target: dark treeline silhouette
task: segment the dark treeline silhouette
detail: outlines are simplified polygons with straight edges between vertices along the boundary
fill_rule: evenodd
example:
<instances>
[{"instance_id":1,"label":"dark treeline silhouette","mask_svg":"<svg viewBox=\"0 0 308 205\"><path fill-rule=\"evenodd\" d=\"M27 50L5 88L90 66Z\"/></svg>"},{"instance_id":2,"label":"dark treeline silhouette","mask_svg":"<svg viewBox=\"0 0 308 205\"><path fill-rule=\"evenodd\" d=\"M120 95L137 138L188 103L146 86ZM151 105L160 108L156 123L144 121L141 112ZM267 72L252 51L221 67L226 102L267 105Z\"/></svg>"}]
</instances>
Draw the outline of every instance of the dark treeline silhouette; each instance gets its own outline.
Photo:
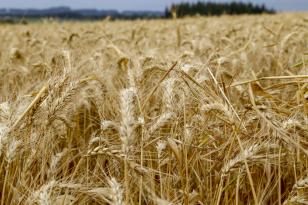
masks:
<instances>
[{"instance_id":1,"label":"dark treeline silhouette","mask_svg":"<svg viewBox=\"0 0 308 205\"><path fill-rule=\"evenodd\" d=\"M173 4L170 8L166 8L165 15L167 17L171 17L173 12L174 13L176 12L177 17L190 16L198 14L201 15L216 15L229 14L233 15L244 14L252 14L271 13L271 14L276 12L272 9L268 9L264 4L260 5L256 5L251 3L236 2L226 3L204 2L198 1L200 2L194 3L185 3Z\"/></svg>"},{"instance_id":2,"label":"dark treeline silhouette","mask_svg":"<svg viewBox=\"0 0 308 205\"><path fill-rule=\"evenodd\" d=\"M88 9L72 9L68 7L58 7L43 9L0 9L0 23L16 23L27 20L34 20L46 18L53 18L63 20L97 20L105 18L116 19L154 19L169 18L176 14L179 17L197 15L195 14L206 15L237 14L250 14L271 13L275 13L275 11L267 8L265 5L255 5L251 3L234 2L228 3L217 3L200 1L196 3L187 3L173 4L170 8L166 8L165 12L163 11L124 11L110 10Z\"/></svg>"}]
</instances>

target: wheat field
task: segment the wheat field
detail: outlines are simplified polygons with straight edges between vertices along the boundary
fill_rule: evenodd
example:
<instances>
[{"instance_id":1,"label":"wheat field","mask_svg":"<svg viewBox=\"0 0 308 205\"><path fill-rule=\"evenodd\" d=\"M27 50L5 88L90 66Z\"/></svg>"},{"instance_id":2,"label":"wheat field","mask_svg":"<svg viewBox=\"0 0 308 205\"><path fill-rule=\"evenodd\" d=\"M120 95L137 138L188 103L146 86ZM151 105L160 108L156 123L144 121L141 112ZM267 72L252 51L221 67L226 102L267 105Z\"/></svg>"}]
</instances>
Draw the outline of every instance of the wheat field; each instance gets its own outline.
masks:
<instances>
[{"instance_id":1,"label":"wheat field","mask_svg":"<svg viewBox=\"0 0 308 205\"><path fill-rule=\"evenodd\" d=\"M308 13L282 13L277 15L201 17L165 20L112 21L107 19L95 22L60 22L52 20L14 25L0 25L0 179L1 205L29 205L110 204L114 205L129 204L196 204L205 205L234 204L238 205L255 204L291 205L308 204Z\"/></svg>"}]
</instances>

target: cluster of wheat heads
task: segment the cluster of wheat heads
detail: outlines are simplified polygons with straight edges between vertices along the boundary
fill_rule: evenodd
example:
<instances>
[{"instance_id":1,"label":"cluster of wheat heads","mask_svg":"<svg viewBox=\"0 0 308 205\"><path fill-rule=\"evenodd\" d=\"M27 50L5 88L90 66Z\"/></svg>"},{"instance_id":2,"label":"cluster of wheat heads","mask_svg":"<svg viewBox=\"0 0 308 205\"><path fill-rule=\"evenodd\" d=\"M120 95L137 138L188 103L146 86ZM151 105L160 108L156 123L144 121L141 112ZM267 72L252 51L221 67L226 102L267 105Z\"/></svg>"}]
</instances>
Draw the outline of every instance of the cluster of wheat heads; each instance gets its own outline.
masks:
<instances>
[{"instance_id":1,"label":"cluster of wheat heads","mask_svg":"<svg viewBox=\"0 0 308 205\"><path fill-rule=\"evenodd\" d=\"M237 204L276 204L308 204L308 78L308 19L307 14L279 14L272 16L231 16L145 21L58 22L48 21L26 25L0 25L0 140L0 205L19 204L63 205L74 204Z\"/></svg>"}]
</instances>

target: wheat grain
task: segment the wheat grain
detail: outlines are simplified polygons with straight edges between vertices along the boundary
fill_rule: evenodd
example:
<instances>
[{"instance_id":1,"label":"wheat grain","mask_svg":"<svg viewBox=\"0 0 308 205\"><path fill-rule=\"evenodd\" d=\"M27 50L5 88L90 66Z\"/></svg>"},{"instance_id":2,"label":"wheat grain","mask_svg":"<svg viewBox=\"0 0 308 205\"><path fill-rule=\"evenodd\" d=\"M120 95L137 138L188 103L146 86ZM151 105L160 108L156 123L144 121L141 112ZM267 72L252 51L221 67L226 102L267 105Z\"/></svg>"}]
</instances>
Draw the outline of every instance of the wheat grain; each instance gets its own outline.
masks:
<instances>
[{"instance_id":1,"label":"wheat grain","mask_svg":"<svg viewBox=\"0 0 308 205\"><path fill-rule=\"evenodd\" d=\"M1 205L20 204L170 204L307 204L307 150L308 146L307 61L307 44L308 34L306 13L279 13L275 15L203 17L199 16L180 19L137 20L133 21L61 22L50 20L22 25L0 25L0 144L0 175Z\"/></svg>"}]
</instances>

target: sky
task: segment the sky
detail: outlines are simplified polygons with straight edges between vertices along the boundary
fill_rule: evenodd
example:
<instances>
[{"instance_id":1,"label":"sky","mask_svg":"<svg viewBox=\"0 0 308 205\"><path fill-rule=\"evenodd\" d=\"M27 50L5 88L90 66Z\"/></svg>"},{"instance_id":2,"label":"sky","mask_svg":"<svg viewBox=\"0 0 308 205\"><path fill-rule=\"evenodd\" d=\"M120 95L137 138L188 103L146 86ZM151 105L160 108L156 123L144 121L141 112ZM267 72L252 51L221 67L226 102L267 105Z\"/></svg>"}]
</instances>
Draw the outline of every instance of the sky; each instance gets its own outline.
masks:
<instances>
[{"instance_id":1,"label":"sky","mask_svg":"<svg viewBox=\"0 0 308 205\"><path fill-rule=\"evenodd\" d=\"M121 11L126 10L164 10L165 7L171 5L171 3L186 2L195 2L199 0L0 0L0 8L46 8L58 6L68 6L72 8L87 8L110 9L116 9ZM308 11L308 0L240 0L243 2L251 2L259 4L265 3L269 8L273 8L279 11ZM232 0L211 0L218 2L229 2Z\"/></svg>"}]
</instances>

